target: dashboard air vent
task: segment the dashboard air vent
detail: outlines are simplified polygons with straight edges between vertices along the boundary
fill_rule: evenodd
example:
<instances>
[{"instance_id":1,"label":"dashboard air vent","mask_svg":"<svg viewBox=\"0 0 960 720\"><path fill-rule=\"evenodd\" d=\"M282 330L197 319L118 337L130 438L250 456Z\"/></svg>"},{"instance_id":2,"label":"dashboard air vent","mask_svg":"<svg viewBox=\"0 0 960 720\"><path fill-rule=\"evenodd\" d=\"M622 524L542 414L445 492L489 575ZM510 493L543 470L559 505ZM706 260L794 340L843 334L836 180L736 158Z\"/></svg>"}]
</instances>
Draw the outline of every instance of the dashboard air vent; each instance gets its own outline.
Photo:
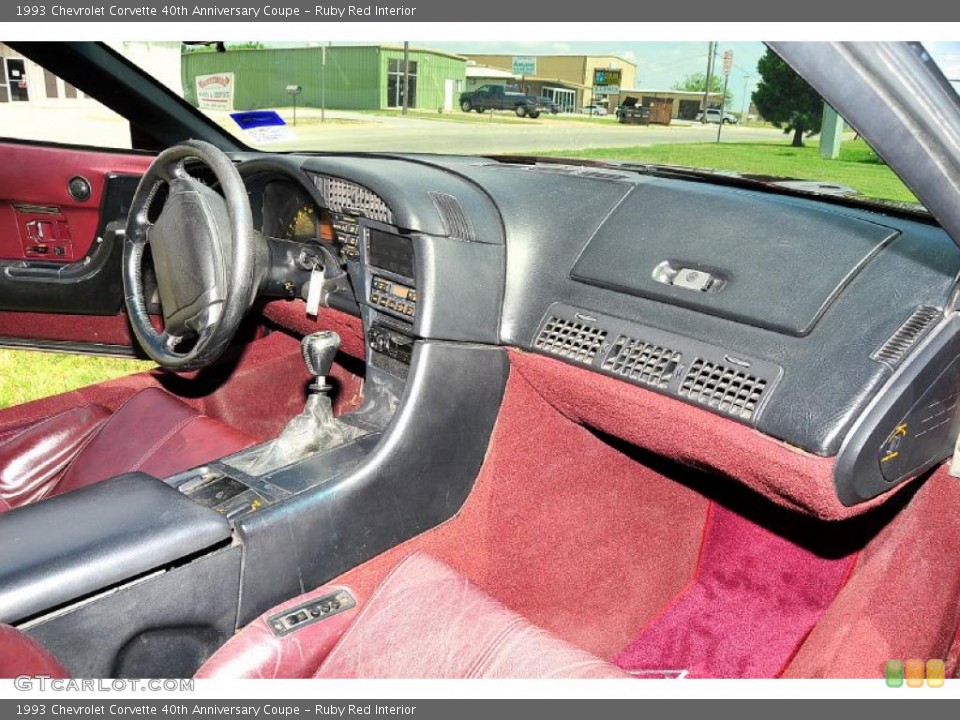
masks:
<instances>
[{"instance_id":1,"label":"dashboard air vent","mask_svg":"<svg viewBox=\"0 0 960 720\"><path fill-rule=\"evenodd\" d=\"M679 395L723 413L744 419L752 419L767 385L767 381L749 374L741 370L698 358L693 363L683 380L679 389Z\"/></svg>"},{"instance_id":2,"label":"dashboard air vent","mask_svg":"<svg viewBox=\"0 0 960 720\"><path fill-rule=\"evenodd\" d=\"M942 311L937 308L920 306L911 315L893 334L884 344L873 353L872 358L888 365L892 368L897 366L915 345L937 321L942 315Z\"/></svg>"},{"instance_id":3,"label":"dashboard air vent","mask_svg":"<svg viewBox=\"0 0 960 720\"><path fill-rule=\"evenodd\" d=\"M552 315L544 326L534 344L535 348L554 355L586 364L592 363L607 335L607 331L583 322L576 322L560 318Z\"/></svg>"},{"instance_id":4,"label":"dashboard air vent","mask_svg":"<svg viewBox=\"0 0 960 720\"><path fill-rule=\"evenodd\" d=\"M475 239L472 227L459 202L454 196L444 193L430 192L433 202L439 213L446 232L449 237L460 240L471 241Z\"/></svg>"},{"instance_id":5,"label":"dashboard air vent","mask_svg":"<svg viewBox=\"0 0 960 720\"><path fill-rule=\"evenodd\" d=\"M384 201L373 192L355 183L338 178L313 174L312 178L314 183L320 192L327 207L334 212L346 213L390 224L394 223L392 213Z\"/></svg>"},{"instance_id":6,"label":"dashboard air vent","mask_svg":"<svg viewBox=\"0 0 960 720\"><path fill-rule=\"evenodd\" d=\"M644 342L624 335L619 335L610 352L602 365L603 369L637 382L663 389L667 388L681 358L682 354L669 348Z\"/></svg>"}]
</instances>

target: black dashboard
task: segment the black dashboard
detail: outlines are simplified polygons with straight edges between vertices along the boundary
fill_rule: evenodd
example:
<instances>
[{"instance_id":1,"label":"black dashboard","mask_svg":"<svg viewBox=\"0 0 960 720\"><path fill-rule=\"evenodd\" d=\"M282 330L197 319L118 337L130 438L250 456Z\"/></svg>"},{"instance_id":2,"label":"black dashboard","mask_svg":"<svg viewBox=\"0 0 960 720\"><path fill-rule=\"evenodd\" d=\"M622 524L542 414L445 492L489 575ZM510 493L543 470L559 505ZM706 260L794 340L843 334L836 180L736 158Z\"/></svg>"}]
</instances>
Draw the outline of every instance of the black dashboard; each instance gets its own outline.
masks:
<instances>
[{"instance_id":1,"label":"black dashboard","mask_svg":"<svg viewBox=\"0 0 960 720\"><path fill-rule=\"evenodd\" d=\"M960 369L957 365L960 323L953 314L960 250L940 228L924 221L794 197L605 168L503 162L475 157L334 155L318 157L252 157L241 164L258 224L265 235L300 244L328 245L347 273L373 343L401 364L418 338L505 345L547 355L707 409L816 456L835 458L837 494L847 506L872 498L948 457L959 430Z\"/></svg>"}]
</instances>

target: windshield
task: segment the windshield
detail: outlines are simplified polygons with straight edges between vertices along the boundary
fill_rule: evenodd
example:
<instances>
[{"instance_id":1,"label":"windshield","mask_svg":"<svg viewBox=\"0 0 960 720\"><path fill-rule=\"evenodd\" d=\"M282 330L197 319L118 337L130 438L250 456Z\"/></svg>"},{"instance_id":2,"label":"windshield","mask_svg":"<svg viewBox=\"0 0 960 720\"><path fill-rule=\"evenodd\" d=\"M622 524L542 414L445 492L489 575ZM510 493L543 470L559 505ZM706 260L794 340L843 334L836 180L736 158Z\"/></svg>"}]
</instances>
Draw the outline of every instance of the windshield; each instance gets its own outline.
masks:
<instances>
[{"instance_id":1,"label":"windshield","mask_svg":"<svg viewBox=\"0 0 960 720\"><path fill-rule=\"evenodd\" d=\"M263 150L402 152L529 156L676 166L737 174L798 190L909 204L917 199L856 132L778 57L759 42L449 42L433 40L391 44L330 42L113 42L107 43L247 145ZM121 118L104 109L85 109L98 127L80 135L86 144L113 144L126 135ZM960 86L960 43L927 43L927 48L955 88ZM23 111L16 118L26 139L38 132L38 119ZM39 126L64 126L45 113Z\"/></svg>"}]
</instances>

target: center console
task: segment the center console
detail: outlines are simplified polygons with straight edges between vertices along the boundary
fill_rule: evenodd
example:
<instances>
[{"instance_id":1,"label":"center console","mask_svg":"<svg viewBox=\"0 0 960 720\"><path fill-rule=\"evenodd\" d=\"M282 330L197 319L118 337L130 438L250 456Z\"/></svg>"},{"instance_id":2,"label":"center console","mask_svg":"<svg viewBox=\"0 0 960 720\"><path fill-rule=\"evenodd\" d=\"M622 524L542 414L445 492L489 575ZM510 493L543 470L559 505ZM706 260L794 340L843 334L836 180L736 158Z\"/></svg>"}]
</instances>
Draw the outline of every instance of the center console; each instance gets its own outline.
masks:
<instances>
[{"instance_id":1,"label":"center console","mask_svg":"<svg viewBox=\"0 0 960 720\"><path fill-rule=\"evenodd\" d=\"M346 257L347 274L359 307L366 340L365 400L356 411L335 419L322 417L326 404L317 395L283 433L299 423L308 429L323 427L324 442L276 449L284 437L163 480L137 474L121 477L27 508L36 528L60 527L37 544L28 559L0 578L0 620L16 624L43 642L78 677L187 675L237 629L274 605L306 591L451 517L464 503L483 462L509 370L505 352L493 344L465 343L436 322L436 295L447 297L455 316L462 311L452 290L457 279L441 277L435 269L451 240L420 233L408 233L378 220L359 218L351 227L356 253ZM83 505L86 530L78 535L61 514L79 512ZM19 531L10 517L0 522L0 542ZM91 650L90 637L100 638ZM315 384L323 392L322 376Z\"/></svg>"}]
</instances>

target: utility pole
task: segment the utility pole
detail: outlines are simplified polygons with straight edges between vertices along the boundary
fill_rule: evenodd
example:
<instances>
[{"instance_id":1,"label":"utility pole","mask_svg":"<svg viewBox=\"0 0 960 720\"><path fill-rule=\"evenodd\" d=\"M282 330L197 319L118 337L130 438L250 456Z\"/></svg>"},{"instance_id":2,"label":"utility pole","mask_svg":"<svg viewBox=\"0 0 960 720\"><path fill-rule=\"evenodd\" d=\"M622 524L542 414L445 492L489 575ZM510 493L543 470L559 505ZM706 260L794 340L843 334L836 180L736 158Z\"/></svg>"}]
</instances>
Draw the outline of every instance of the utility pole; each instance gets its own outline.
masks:
<instances>
[{"instance_id":1,"label":"utility pole","mask_svg":"<svg viewBox=\"0 0 960 720\"><path fill-rule=\"evenodd\" d=\"M744 73L744 84L742 97L741 112L740 122L743 123L746 117L747 101L747 95L748 81L754 77L748 74Z\"/></svg>"},{"instance_id":2,"label":"utility pole","mask_svg":"<svg viewBox=\"0 0 960 720\"><path fill-rule=\"evenodd\" d=\"M721 102L720 117L718 125L717 138L717 143L720 143L721 130L724 123L724 119L726 103L726 96L728 88L729 78L733 64L733 50L728 50L724 52L723 63L724 82Z\"/></svg>"},{"instance_id":3,"label":"utility pole","mask_svg":"<svg viewBox=\"0 0 960 720\"><path fill-rule=\"evenodd\" d=\"M402 110L402 115L407 115L409 105L408 101L409 83L409 42L404 40L403 59L404 66L403 73L403 87Z\"/></svg>"},{"instance_id":4,"label":"utility pole","mask_svg":"<svg viewBox=\"0 0 960 720\"><path fill-rule=\"evenodd\" d=\"M322 52L321 65L321 123L325 123L325 94L327 47L325 46L321 48Z\"/></svg>"},{"instance_id":5,"label":"utility pole","mask_svg":"<svg viewBox=\"0 0 960 720\"><path fill-rule=\"evenodd\" d=\"M707 67L705 79L704 95L703 95L701 123L706 124L707 120L706 113L708 106L709 90L713 72L713 68L715 49L715 43L711 40L708 45Z\"/></svg>"}]
</instances>

